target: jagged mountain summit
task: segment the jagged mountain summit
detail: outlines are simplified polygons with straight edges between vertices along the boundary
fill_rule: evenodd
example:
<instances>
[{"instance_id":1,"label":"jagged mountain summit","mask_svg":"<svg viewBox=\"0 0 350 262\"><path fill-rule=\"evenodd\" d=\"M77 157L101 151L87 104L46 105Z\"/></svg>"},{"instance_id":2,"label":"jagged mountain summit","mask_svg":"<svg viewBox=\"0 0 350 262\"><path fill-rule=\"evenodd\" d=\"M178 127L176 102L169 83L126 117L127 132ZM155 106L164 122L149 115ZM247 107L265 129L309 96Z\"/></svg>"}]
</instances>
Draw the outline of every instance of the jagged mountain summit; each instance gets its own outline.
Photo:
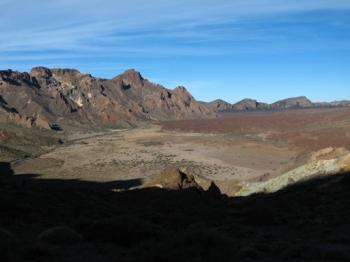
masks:
<instances>
[{"instance_id":1,"label":"jagged mountain summit","mask_svg":"<svg viewBox=\"0 0 350 262\"><path fill-rule=\"evenodd\" d=\"M74 69L50 69L43 67L34 67L29 74L10 70L0 71L0 122L8 121L27 126L35 126L47 129L55 124L64 125L118 125L127 126L140 120L161 120L211 117L215 115L212 110L196 101L190 93L183 87L177 87L172 90L151 82L143 78L140 73L133 69L128 70L112 79L103 79L94 77L88 74L84 74Z\"/></svg>"}]
</instances>

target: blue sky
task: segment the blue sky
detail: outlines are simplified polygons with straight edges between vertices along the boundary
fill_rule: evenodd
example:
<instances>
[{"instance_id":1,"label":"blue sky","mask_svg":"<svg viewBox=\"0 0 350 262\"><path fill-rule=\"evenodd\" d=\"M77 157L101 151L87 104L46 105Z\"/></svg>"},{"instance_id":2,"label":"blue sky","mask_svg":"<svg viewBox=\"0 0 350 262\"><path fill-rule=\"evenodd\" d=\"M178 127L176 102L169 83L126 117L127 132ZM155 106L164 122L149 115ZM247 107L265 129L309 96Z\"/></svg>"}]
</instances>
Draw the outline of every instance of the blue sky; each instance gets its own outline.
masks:
<instances>
[{"instance_id":1,"label":"blue sky","mask_svg":"<svg viewBox=\"0 0 350 262\"><path fill-rule=\"evenodd\" d=\"M268 102L272 102L282 98L305 95L315 101L329 101L350 98L350 0L180 0L176 1L158 0L143 1L139 0L54 0L0 0L0 69L10 68L27 72L32 66L63 67L76 68L82 71L96 76L110 78L129 68L134 68L140 71L146 78L170 88L183 84L197 99L208 101L220 98L233 102L249 97Z\"/></svg>"}]
</instances>

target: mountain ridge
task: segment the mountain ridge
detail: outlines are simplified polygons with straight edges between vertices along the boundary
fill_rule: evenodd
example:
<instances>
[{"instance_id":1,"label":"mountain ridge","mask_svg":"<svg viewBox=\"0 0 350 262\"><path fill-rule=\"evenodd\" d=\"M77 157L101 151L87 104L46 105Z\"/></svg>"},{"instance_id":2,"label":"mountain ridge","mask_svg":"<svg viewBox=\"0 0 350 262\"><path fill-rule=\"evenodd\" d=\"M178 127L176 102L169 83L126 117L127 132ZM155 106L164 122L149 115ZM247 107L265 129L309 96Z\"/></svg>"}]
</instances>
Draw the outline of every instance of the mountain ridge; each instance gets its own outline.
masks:
<instances>
[{"instance_id":1,"label":"mountain ridge","mask_svg":"<svg viewBox=\"0 0 350 262\"><path fill-rule=\"evenodd\" d=\"M115 126L130 127L141 121L157 121L215 117L218 112L240 111L238 112L280 110L300 108L331 107L345 107L350 106L350 101L346 100L330 102L313 102L304 96L294 97L280 100L270 104L247 98L233 104L220 99L209 102L197 101L182 85L173 89L169 89L159 84L153 83L144 77L136 69L129 69L110 79L95 77L70 68L48 68L39 66L32 68L30 72L20 72L9 69L0 71L0 123L14 123L26 127L33 127L60 130L60 126Z\"/></svg>"},{"instance_id":2,"label":"mountain ridge","mask_svg":"<svg viewBox=\"0 0 350 262\"><path fill-rule=\"evenodd\" d=\"M217 112L242 111L260 111L277 110L310 108L314 108L343 107L350 107L350 100L344 100L328 102L313 102L305 96L298 96L279 100L269 104L268 103L260 102L254 99L246 98L232 104L221 99L217 99L210 102L200 102Z\"/></svg>"},{"instance_id":3,"label":"mountain ridge","mask_svg":"<svg viewBox=\"0 0 350 262\"><path fill-rule=\"evenodd\" d=\"M116 125L129 126L141 120L158 120L199 118L216 116L212 110L196 101L192 95L183 87L177 87L172 90L146 80L136 69L130 69L111 79L96 78L89 74L84 74L75 69L59 68L34 67L29 73L10 70L0 70L0 77L1 115L0 119L21 124L23 122L13 118L23 119L30 121L24 126L34 126L46 128L55 123L66 126L75 124L97 126L102 125L111 126ZM11 115L5 110L5 106L13 109Z\"/></svg>"}]
</instances>

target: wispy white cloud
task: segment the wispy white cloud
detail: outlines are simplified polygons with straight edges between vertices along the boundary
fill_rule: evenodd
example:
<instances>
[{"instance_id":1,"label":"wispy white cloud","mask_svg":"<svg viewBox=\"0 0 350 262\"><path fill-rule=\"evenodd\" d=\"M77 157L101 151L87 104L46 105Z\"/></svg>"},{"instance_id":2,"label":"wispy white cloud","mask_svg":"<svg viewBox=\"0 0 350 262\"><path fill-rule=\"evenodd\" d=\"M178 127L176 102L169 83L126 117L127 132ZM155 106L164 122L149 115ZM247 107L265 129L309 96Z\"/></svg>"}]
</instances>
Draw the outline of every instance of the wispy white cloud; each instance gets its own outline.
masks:
<instances>
[{"instance_id":1,"label":"wispy white cloud","mask_svg":"<svg viewBox=\"0 0 350 262\"><path fill-rule=\"evenodd\" d=\"M275 53L285 52L291 49L295 51L329 48L330 42L334 48L350 48L337 38L326 43L317 40L320 36L313 36L308 32L297 32L302 37L308 37L307 41L290 44L290 36L294 30L288 26L306 21L288 20L288 14L320 10L337 10L350 9L350 0L307 0L303 1L281 0L186 0L171 1L157 0L144 1L140 0L59 0L0 0L1 13L0 18L0 67L10 65L55 64L81 65L97 71L95 64L107 60L102 67L106 69L113 67L118 59L125 57L131 58L176 57L183 56L202 57L240 55L244 54ZM280 25L269 26L267 19L272 16L279 16ZM343 20L339 19L333 22L332 26L345 28L346 24ZM205 84L187 83L195 88ZM313 19L307 17L309 23ZM264 25L258 25L262 21Z\"/></svg>"},{"instance_id":2,"label":"wispy white cloud","mask_svg":"<svg viewBox=\"0 0 350 262\"><path fill-rule=\"evenodd\" d=\"M237 82L241 76L241 84L253 81L240 90L251 88L254 96L259 92L265 93L278 77L282 79L280 83L286 84L285 78L291 77L287 83L292 83L292 79L302 79L308 86L312 83L318 87L327 83L345 87L345 70L350 47L349 19L350 7L349 0L160 0L4 0L0 0L0 68L12 68L20 70L28 70L31 66L41 65L52 67L72 67L101 76L110 77L130 67L134 67L142 71L146 71L145 75L155 76L151 80L170 86L183 85L187 86L195 96L201 99L217 98L217 89L230 90L226 82ZM299 77L292 76L291 71L295 73L299 69ZM324 60L324 65L318 62L319 56ZM313 73L316 66L322 73ZM265 80L264 92L259 89ZM313 81L305 82L307 76ZM333 80L329 75L333 69ZM170 81L178 77L179 81Z\"/></svg>"},{"instance_id":3,"label":"wispy white cloud","mask_svg":"<svg viewBox=\"0 0 350 262\"><path fill-rule=\"evenodd\" d=\"M39 50L43 48L60 49L78 49L91 46L90 40L104 39L111 45L123 45L137 38L160 36L176 39L189 39L193 41L200 41L212 38L218 39L221 35L211 29L205 31L197 32L199 26L215 24L259 15L326 9L350 8L350 2L342 0L308 0L302 1L278 0L245 0L227 1L223 0L213 1L206 0L178 1L169 1L155 0L151 1L131 0L126 1L98 0L65 0L57 1L49 0L45 1L37 0L16 0L10 1L2 0L0 4L3 10L0 19L2 25L0 29L0 47L2 51L15 50ZM141 34L149 29L153 29L153 33ZM242 32L236 38L243 37Z\"/></svg>"}]
</instances>

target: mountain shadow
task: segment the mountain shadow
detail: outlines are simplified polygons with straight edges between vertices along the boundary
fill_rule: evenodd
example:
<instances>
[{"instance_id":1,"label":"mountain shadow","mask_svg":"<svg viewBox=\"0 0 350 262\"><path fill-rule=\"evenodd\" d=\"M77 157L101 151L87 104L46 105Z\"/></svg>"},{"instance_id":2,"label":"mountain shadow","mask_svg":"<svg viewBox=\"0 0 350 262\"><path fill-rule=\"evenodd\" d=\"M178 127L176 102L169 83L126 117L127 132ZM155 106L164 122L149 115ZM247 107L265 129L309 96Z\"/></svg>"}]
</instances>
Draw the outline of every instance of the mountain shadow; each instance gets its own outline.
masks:
<instances>
[{"instance_id":1,"label":"mountain shadow","mask_svg":"<svg viewBox=\"0 0 350 262\"><path fill-rule=\"evenodd\" d=\"M233 198L193 188L175 191L153 188L115 192L111 190L117 187L126 187L137 185L139 181L99 183L74 180L53 180L43 179L37 174L14 174L9 163L0 163L0 251L1 261L350 261L350 175L344 174L305 182L294 185L273 194L258 194L247 197Z\"/></svg>"}]
</instances>

